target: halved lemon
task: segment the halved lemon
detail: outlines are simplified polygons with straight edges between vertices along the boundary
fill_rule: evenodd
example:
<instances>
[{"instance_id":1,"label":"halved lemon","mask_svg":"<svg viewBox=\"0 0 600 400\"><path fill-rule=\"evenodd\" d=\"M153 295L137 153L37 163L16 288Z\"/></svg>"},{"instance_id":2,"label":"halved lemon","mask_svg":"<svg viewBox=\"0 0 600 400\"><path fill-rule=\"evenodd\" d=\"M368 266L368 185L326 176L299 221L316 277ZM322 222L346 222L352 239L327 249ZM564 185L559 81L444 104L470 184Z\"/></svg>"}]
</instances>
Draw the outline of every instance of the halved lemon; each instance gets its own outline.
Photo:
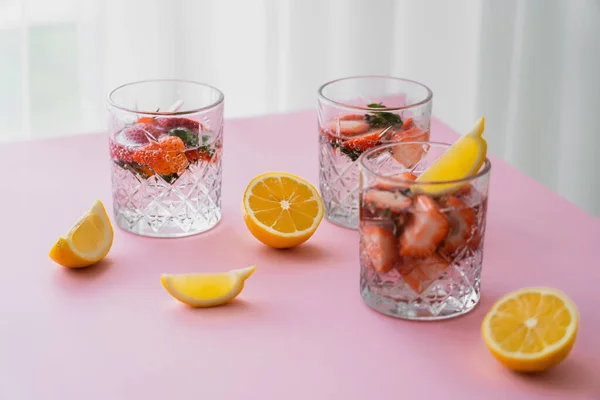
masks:
<instances>
[{"instance_id":1,"label":"halved lemon","mask_svg":"<svg viewBox=\"0 0 600 400\"><path fill-rule=\"evenodd\" d=\"M113 242L114 232L109 218L101 201L97 200L90 209L78 220L65 237L60 237L50 251L49 257L57 263L66 267L75 268L86 267L94 264L100 261L108 254Z\"/></svg>"},{"instance_id":2,"label":"halved lemon","mask_svg":"<svg viewBox=\"0 0 600 400\"><path fill-rule=\"evenodd\" d=\"M526 372L536 372L543 371L559 363L566 358L573 346L578 330L579 318L576 306L567 295L557 290L549 288L526 288L509 293L497 301L486 315L482 324L482 334L484 342L495 357L503 364L512 370Z\"/></svg>"},{"instance_id":3,"label":"halved lemon","mask_svg":"<svg viewBox=\"0 0 600 400\"><path fill-rule=\"evenodd\" d=\"M249 278L255 270L256 266L249 267L221 273L201 273L179 274L165 274L161 275L161 282L170 295L182 302L193 307L211 307L224 304L232 300L243 290L245 280Z\"/></svg>"},{"instance_id":4,"label":"halved lemon","mask_svg":"<svg viewBox=\"0 0 600 400\"><path fill-rule=\"evenodd\" d=\"M457 140L450 148L435 161L417 178L416 182L432 182L458 180L474 175L479 171L485 160L487 151L487 143L482 136L485 126L485 120L482 116L470 131ZM450 184L419 185L415 187L415 191L432 195L437 195L449 192L457 189L463 185L462 183L448 183Z\"/></svg>"},{"instance_id":5,"label":"halved lemon","mask_svg":"<svg viewBox=\"0 0 600 400\"><path fill-rule=\"evenodd\" d=\"M296 246L308 240L317 229L323 217L324 209L320 195L314 186L307 181L292 174L280 172L270 172L255 177L248 185L244 193L243 202L244 220L252 235L267 246L278 248L288 248Z\"/></svg>"}]
</instances>

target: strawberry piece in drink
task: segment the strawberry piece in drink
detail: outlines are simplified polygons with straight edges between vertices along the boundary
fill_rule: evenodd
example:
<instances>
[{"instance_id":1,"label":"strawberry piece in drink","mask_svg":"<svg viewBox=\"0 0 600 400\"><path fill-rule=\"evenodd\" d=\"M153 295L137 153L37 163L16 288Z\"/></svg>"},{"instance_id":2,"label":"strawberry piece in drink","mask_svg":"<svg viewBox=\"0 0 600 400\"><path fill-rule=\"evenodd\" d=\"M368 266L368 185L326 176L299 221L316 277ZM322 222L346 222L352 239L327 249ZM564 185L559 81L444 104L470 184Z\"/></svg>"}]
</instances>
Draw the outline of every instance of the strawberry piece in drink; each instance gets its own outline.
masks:
<instances>
[{"instance_id":1,"label":"strawberry piece in drink","mask_svg":"<svg viewBox=\"0 0 600 400\"><path fill-rule=\"evenodd\" d=\"M359 121L364 120L364 115L360 114L345 114L334 118L335 120L346 121Z\"/></svg>"},{"instance_id":2,"label":"strawberry piece in drink","mask_svg":"<svg viewBox=\"0 0 600 400\"><path fill-rule=\"evenodd\" d=\"M414 174L410 172L405 172L398 175L398 178L405 180L411 181L415 181L417 179L417 175Z\"/></svg>"},{"instance_id":3,"label":"strawberry piece in drink","mask_svg":"<svg viewBox=\"0 0 600 400\"><path fill-rule=\"evenodd\" d=\"M450 230L439 251L443 255L447 257L453 257L455 253L468 244L473 234L477 222L475 210L467 205L457 197L453 196L448 196L441 204L447 209L446 212L450 226Z\"/></svg>"},{"instance_id":4,"label":"strawberry piece in drink","mask_svg":"<svg viewBox=\"0 0 600 400\"><path fill-rule=\"evenodd\" d=\"M135 151L133 155L134 161L142 165L146 165L160 175L169 175L173 173L182 174L185 170L189 163L184 153L185 145L180 138L171 136L162 136L158 142L151 142L145 146Z\"/></svg>"},{"instance_id":5,"label":"strawberry piece in drink","mask_svg":"<svg viewBox=\"0 0 600 400\"><path fill-rule=\"evenodd\" d=\"M155 118L151 117L141 117L135 122L138 124L146 123L149 124L156 124L157 120Z\"/></svg>"},{"instance_id":6,"label":"strawberry piece in drink","mask_svg":"<svg viewBox=\"0 0 600 400\"><path fill-rule=\"evenodd\" d=\"M414 127L415 126L414 123L413 118L408 117L404 122L402 126L402 130L406 131Z\"/></svg>"},{"instance_id":7,"label":"strawberry piece in drink","mask_svg":"<svg viewBox=\"0 0 600 400\"><path fill-rule=\"evenodd\" d=\"M134 161L133 154L132 150L124 146L117 144L113 140L109 140L109 149L111 158L115 160L121 161L127 163Z\"/></svg>"},{"instance_id":8,"label":"strawberry piece in drink","mask_svg":"<svg viewBox=\"0 0 600 400\"><path fill-rule=\"evenodd\" d=\"M342 145L346 150L351 151L359 152L361 153L373 147L374 147L378 144L380 131L372 133L366 135L344 141Z\"/></svg>"},{"instance_id":9,"label":"strawberry piece in drink","mask_svg":"<svg viewBox=\"0 0 600 400\"><path fill-rule=\"evenodd\" d=\"M464 202L467 206L474 207L481 205L486 205L486 200L482 194L475 187L471 185L465 185L461 187L455 192L451 194L454 195Z\"/></svg>"},{"instance_id":10,"label":"strawberry piece in drink","mask_svg":"<svg viewBox=\"0 0 600 400\"><path fill-rule=\"evenodd\" d=\"M203 162L201 161L209 162L213 161L216 162L217 158L215 154L214 157L214 161L213 158L208 151L203 149L202 150L198 149L194 149L186 152L186 158L187 156L189 162L197 162L195 161Z\"/></svg>"},{"instance_id":11,"label":"strawberry piece in drink","mask_svg":"<svg viewBox=\"0 0 600 400\"><path fill-rule=\"evenodd\" d=\"M158 119L157 123L163 130L167 132L173 129L179 128L188 129L197 134L204 129L203 125L200 122L186 118L176 117L172 118L162 118Z\"/></svg>"},{"instance_id":12,"label":"strawberry piece in drink","mask_svg":"<svg viewBox=\"0 0 600 400\"><path fill-rule=\"evenodd\" d=\"M178 137L174 136L165 136L160 138L159 143L160 147L164 150L170 152L180 152L185 150L185 145L182 140Z\"/></svg>"},{"instance_id":13,"label":"strawberry piece in drink","mask_svg":"<svg viewBox=\"0 0 600 400\"><path fill-rule=\"evenodd\" d=\"M460 197L465 197L470 195L474 189L473 188L470 184L464 184L456 190L453 194Z\"/></svg>"},{"instance_id":14,"label":"strawberry piece in drink","mask_svg":"<svg viewBox=\"0 0 600 400\"><path fill-rule=\"evenodd\" d=\"M409 170L420 161L425 151L423 144L414 144L410 145L393 146L392 150L392 154L393 158ZM429 139L429 133L418 128L414 127L406 131L402 131L395 134L390 139L397 142L426 141Z\"/></svg>"},{"instance_id":15,"label":"strawberry piece in drink","mask_svg":"<svg viewBox=\"0 0 600 400\"><path fill-rule=\"evenodd\" d=\"M362 134L368 132L371 128L369 124L364 120L364 116L360 114L349 114L337 117L330 121L326 126L328 131L332 133L337 134L344 136L352 136Z\"/></svg>"},{"instance_id":16,"label":"strawberry piece in drink","mask_svg":"<svg viewBox=\"0 0 600 400\"><path fill-rule=\"evenodd\" d=\"M389 180L378 179L375 183L375 187L376 187L382 190L389 190L406 189L409 185L402 185L407 181L412 182L416 180L417 176L409 172L405 172L387 177L392 180L397 180L398 183L387 181Z\"/></svg>"},{"instance_id":17,"label":"strawberry piece in drink","mask_svg":"<svg viewBox=\"0 0 600 400\"><path fill-rule=\"evenodd\" d=\"M435 201L429 197L424 195L418 195L414 200L413 212L410 216L410 221L404 230L400 238L400 255L410 257L418 257L425 258L431 256L436 250L438 246L446 237L449 231L449 225L448 221L444 215L439 209Z\"/></svg>"},{"instance_id":18,"label":"strawberry piece in drink","mask_svg":"<svg viewBox=\"0 0 600 400\"><path fill-rule=\"evenodd\" d=\"M374 189L371 189L366 192L363 199L367 207L373 208L380 211L389 210L394 213L399 213L404 211L413 204L410 197L406 196L401 193Z\"/></svg>"},{"instance_id":19,"label":"strawberry piece in drink","mask_svg":"<svg viewBox=\"0 0 600 400\"><path fill-rule=\"evenodd\" d=\"M419 294L423 292L448 269L449 263L446 261L435 252L432 256L422 259L403 258L400 262L398 269L403 278L404 282L412 288L415 292Z\"/></svg>"},{"instance_id":20,"label":"strawberry piece in drink","mask_svg":"<svg viewBox=\"0 0 600 400\"><path fill-rule=\"evenodd\" d=\"M116 139L121 144L132 147L137 147L145 145L152 141L156 141L162 135L163 131L161 128L153 124L141 123L129 127L118 134Z\"/></svg>"},{"instance_id":21,"label":"strawberry piece in drink","mask_svg":"<svg viewBox=\"0 0 600 400\"><path fill-rule=\"evenodd\" d=\"M377 272L384 273L390 271L395 265L398 258L398 254L396 244L396 239L393 233L379 226L371 225L362 228L361 232L362 240L361 252L368 257L368 261Z\"/></svg>"}]
</instances>

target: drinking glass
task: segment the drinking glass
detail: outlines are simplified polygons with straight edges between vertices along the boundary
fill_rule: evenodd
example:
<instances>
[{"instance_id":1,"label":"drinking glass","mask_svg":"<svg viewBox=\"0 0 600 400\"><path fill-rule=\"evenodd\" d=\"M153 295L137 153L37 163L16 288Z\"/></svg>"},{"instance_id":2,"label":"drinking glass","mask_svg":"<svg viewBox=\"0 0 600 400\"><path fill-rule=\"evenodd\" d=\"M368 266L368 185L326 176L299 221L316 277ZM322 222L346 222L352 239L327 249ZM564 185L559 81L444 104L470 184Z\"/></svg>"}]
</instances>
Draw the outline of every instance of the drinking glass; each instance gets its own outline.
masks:
<instances>
[{"instance_id":1,"label":"drinking glass","mask_svg":"<svg viewBox=\"0 0 600 400\"><path fill-rule=\"evenodd\" d=\"M358 228L358 176L357 159L365 151L382 143L393 141L429 141L429 135L432 104L432 91L423 84L406 79L383 76L357 76L332 81L321 86L318 92L318 113L319 135L320 191L325 207L325 216L330 222L345 227L354 229ZM408 152L405 156L408 163L416 158Z\"/></svg>"},{"instance_id":2,"label":"drinking glass","mask_svg":"<svg viewBox=\"0 0 600 400\"><path fill-rule=\"evenodd\" d=\"M387 143L364 153L359 160L360 174L360 292L365 303L379 312L401 318L417 320L432 320L454 317L468 312L474 308L480 299L480 280L482 267L489 181L491 165L487 158L477 174L460 180L433 182L423 182L414 180L449 148L449 144L429 142ZM414 152L418 150L421 154L419 162L408 168L397 156L406 151Z\"/></svg>"},{"instance_id":3,"label":"drinking glass","mask_svg":"<svg viewBox=\"0 0 600 400\"><path fill-rule=\"evenodd\" d=\"M115 89L108 96L109 121L108 126L112 181L113 211L116 224L125 230L140 235L158 237L179 237L193 235L210 229L218 223L221 217L221 172L223 144L223 112L224 96L218 89L202 83L180 80L148 80L126 84Z\"/></svg>"}]
</instances>

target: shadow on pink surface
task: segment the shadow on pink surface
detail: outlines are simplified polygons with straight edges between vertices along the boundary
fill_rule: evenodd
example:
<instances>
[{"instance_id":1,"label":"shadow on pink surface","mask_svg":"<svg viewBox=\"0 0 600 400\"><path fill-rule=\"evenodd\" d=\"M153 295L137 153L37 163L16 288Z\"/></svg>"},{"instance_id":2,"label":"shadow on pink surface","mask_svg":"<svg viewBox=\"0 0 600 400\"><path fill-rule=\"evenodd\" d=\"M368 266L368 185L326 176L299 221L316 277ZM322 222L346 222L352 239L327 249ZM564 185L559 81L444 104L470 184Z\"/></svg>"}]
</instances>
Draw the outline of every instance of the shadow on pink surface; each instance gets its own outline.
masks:
<instances>
[{"instance_id":1,"label":"shadow on pink surface","mask_svg":"<svg viewBox=\"0 0 600 400\"><path fill-rule=\"evenodd\" d=\"M593 365L593 360L587 360L582 354L572 354L560 364L549 370L541 373L527 374L510 371L495 360L490 353L489 359L484 363L488 365L483 367L481 355L477 356L479 365L478 374L484 379L499 386L505 386L508 381L510 385L522 390L527 389L533 391L556 395L562 394L570 399L600 399L600 386L597 377L597 367Z\"/></svg>"},{"instance_id":2,"label":"shadow on pink surface","mask_svg":"<svg viewBox=\"0 0 600 400\"><path fill-rule=\"evenodd\" d=\"M571 394L575 393L592 395L593 394L597 396L591 398L600 398L600 383L598 380L598 366L593 366L591 360L587 360L580 354L576 354L570 356L561 364L543 373L529 375L513 373L516 377L528 385L541 386L552 389L554 391L559 392L563 391Z\"/></svg>"},{"instance_id":3,"label":"shadow on pink surface","mask_svg":"<svg viewBox=\"0 0 600 400\"><path fill-rule=\"evenodd\" d=\"M170 322L183 327L193 327L202 331L213 331L220 328L224 328L239 331L242 329L246 332L254 330L259 330L268 329L269 326L277 326L277 322L281 322L277 314L269 304L255 298L248 299L244 298L237 298L228 303L220 306L208 308L193 308L174 299L166 299L163 309ZM258 317L261 323L256 322ZM264 322L267 317L270 321Z\"/></svg>"},{"instance_id":4,"label":"shadow on pink surface","mask_svg":"<svg viewBox=\"0 0 600 400\"><path fill-rule=\"evenodd\" d=\"M227 314L229 318L239 314L246 314L257 309L256 305L252 302L238 298L236 298L228 303L214 307L202 308L197 308L189 306L174 299L168 306L169 310L178 313L190 313L207 315L209 319L211 315L218 314L222 315Z\"/></svg>"},{"instance_id":5,"label":"shadow on pink surface","mask_svg":"<svg viewBox=\"0 0 600 400\"><path fill-rule=\"evenodd\" d=\"M336 258L335 252L324 246L313 243L305 243L300 246L289 249L276 249L261 245L256 251L259 256L267 258L273 263L280 263L282 268L293 266L300 266L305 269L308 268L316 268L333 266L328 262Z\"/></svg>"},{"instance_id":6,"label":"shadow on pink surface","mask_svg":"<svg viewBox=\"0 0 600 400\"><path fill-rule=\"evenodd\" d=\"M95 280L100 278L111 269L115 262L110 256L91 266L82 268L70 268L58 266L62 271L56 271L60 274L59 279L75 281Z\"/></svg>"}]
</instances>

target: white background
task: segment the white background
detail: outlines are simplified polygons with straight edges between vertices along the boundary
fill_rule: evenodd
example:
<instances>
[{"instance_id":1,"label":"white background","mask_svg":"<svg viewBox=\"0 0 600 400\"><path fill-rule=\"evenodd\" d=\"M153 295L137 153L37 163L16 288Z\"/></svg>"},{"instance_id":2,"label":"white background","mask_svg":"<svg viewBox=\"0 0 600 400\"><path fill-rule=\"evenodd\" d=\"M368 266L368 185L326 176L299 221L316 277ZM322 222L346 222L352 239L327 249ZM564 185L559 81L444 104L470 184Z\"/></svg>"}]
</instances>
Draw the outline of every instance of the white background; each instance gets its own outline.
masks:
<instances>
[{"instance_id":1,"label":"white background","mask_svg":"<svg viewBox=\"0 0 600 400\"><path fill-rule=\"evenodd\" d=\"M489 150L592 213L600 217L600 163L595 156L600 149L600 129L596 117L600 110L600 0L173 0L0 0L0 141L17 140L103 131L105 122L104 98L109 90L125 82L150 78L171 77L198 80L218 86L226 95L226 117L230 118L315 108L317 87L326 81L344 76L363 74L384 74L415 79L428 85L434 91L434 114L459 132L467 131L479 115L486 115Z\"/></svg>"}]
</instances>

